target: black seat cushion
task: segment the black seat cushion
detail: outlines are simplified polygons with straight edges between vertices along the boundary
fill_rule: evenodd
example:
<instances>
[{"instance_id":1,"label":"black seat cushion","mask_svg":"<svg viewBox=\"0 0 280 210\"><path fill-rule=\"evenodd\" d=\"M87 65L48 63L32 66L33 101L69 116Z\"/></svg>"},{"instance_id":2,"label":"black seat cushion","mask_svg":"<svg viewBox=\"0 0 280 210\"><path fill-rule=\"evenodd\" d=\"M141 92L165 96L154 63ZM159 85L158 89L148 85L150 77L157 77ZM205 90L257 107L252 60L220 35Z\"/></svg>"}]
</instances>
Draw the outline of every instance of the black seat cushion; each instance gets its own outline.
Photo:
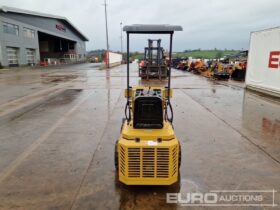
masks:
<instances>
[{"instance_id":1,"label":"black seat cushion","mask_svg":"<svg viewBox=\"0 0 280 210\"><path fill-rule=\"evenodd\" d=\"M134 128L148 128L159 129L163 127L163 117L162 100L160 97L154 96L140 96L135 99L134 115L133 124Z\"/></svg>"}]
</instances>

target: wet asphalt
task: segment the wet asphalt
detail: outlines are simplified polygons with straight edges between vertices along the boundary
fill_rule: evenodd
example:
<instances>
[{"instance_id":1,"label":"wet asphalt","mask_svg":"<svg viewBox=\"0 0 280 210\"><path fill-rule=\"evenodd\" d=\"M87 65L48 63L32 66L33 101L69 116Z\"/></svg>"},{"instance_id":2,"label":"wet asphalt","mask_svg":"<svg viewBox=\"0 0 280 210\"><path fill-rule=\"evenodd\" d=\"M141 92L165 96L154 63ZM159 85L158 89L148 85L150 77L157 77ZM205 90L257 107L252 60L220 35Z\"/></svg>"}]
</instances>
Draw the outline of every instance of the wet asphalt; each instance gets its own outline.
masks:
<instances>
[{"instance_id":1,"label":"wet asphalt","mask_svg":"<svg viewBox=\"0 0 280 210\"><path fill-rule=\"evenodd\" d=\"M126 66L115 67L110 70L100 70L92 64L82 64L46 70L34 70L23 73L0 75L1 89L16 83L17 88L3 91L1 104L42 89L67 82L68 86L61 94L0 126L0 209L52 210L57 209L119 209L123 210L182 209L279 209L279 207L213 207L201 206L187 207L180 204L166 204L166 193L180 193L201 192L205 193L215 190L276 190L275 203L280 203L280 101L245 90L243 83L213 81L191 73L174 70L171 84L175 91L172 100L174 112L174 127L182 148L182 163L180 173L180 182L173 186L125 186L118 182L114 166L114 145L120 134L121 121L124 116L125 99L123 93L126 83ZM131 85L166 86L166 81L151 80L142 82L137 73L137 65L131 64ZM45 79L46 74L59 75L59 79ZM271 203L271 198L267 197L267 203Z\"/></svg>"}]
</instances>

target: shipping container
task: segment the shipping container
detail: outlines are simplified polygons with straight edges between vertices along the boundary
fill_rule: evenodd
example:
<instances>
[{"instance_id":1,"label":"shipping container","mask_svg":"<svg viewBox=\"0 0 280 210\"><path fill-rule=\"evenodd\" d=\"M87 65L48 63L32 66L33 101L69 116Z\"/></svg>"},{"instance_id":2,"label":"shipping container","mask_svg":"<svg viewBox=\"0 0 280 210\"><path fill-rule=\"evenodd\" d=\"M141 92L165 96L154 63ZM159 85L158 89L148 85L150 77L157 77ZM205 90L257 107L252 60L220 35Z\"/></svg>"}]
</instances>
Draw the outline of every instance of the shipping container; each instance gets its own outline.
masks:
<instances>
[{"instance_id":1,"label":"shipping container","mask_svg":"<svg viewBox=\"0 0 280 210\"><path fill-rule=\"evenodd\" d=\"M122 54L117 53L109 52L109 61L110 67L118 65L120 65L122 61ZM105 54L104 61L107 66L108 64L108 53L106 50Z\"/></svg>"},{"instance_id":2,"label":"shipping container","mask_svg":"<svg viewBox=\"0 0 280 210\"><path fill-rule=\"evenodd\" d=\"M250 42L250 46L248 60L246 78L246 88L251 89L258 91L275 96L280 96L280 70L279 66L280 56L280 27L268 29L251 33Z\"/></svg>"}]
</instances>

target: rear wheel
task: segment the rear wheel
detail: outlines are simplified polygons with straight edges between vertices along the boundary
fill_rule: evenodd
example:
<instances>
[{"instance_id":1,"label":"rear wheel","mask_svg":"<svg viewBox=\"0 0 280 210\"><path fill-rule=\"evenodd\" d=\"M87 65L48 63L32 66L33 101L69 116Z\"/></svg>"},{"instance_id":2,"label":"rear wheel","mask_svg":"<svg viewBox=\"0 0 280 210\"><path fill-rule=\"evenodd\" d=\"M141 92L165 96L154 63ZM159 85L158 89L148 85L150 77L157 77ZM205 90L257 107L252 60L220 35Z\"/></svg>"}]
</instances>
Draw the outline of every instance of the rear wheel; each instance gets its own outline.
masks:
<instances>
[{"instance_id":1,"label":"rear wheel","mask_svg":"<svg viewBox=\"0 0 280 210\"><path fill-rule=\"evenodd\" d=\"M181 164L181 145L179 143L179 155L178 160L179 158L178 162L179 168L180 170Z\"/></svg>"},{"instance_id":2,"label":"rear wheel","mask_svg":"<svg viewBox=\"0 0 280 210\"><path fill-rule=\"evenodd\" d=\"M116 141L115 145L114 160L115 168L117 172L118 170L118 166L119 168L118 161L118 141Z\"/></svg>"}]
</instances>

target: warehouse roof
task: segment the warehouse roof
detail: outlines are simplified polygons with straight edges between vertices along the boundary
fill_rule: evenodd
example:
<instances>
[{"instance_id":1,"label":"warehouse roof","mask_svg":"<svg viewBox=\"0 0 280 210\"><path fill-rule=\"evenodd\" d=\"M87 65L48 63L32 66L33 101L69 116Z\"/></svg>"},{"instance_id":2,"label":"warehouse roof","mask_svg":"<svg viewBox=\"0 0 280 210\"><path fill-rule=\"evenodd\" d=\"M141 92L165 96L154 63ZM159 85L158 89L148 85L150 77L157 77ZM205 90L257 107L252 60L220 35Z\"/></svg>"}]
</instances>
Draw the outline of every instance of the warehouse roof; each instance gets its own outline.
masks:
<instances>
[{"instance_id":1,"label":"warehouse roof","mask_svg":"<svg viewBox=\"0 0 280 210\"><path fill-rule=\"evenodd\" d=\"M176 31L182 31L183 29L181 26L177 25L172 25L166 24L160 25L142 24L132 24L134 25L130 25L124 26L123 31L125 31L131 33L168 33Z\"/></svg>"},{"instance_id":2,"label":"warehouse roof","mask_svg":"<svg viewBox=\"0 0 280 210\"><path fill-rule=\"evenodd\" d=\"M48 14L32 11L20 9L11 7L3 6L1 8L0 6L0 11L2 11L6 13L14 13L28 15L43 17L48 18L56 19L66 21L81 37L84 41L89 41L88 38L79 31L66 17L59 16Z\"/></svg>"}]
</instances>

